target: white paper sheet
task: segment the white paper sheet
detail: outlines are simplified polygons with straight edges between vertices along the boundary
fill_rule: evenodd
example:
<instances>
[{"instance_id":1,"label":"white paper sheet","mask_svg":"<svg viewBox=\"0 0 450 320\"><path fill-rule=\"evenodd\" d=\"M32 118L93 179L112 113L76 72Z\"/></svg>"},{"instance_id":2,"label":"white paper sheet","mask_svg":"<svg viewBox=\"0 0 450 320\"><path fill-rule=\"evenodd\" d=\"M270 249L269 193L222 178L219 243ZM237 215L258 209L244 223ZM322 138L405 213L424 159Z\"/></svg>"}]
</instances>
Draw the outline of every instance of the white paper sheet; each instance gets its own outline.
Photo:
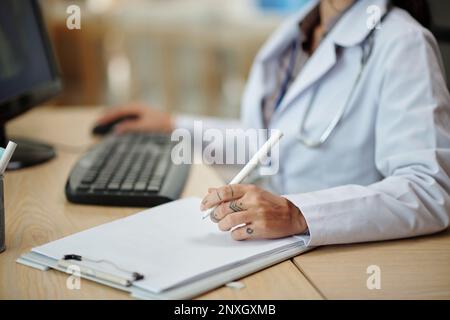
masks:
<instances>
[{"instance_id":1,"label":"white paper sheet","mask_svg":"<svg viewBox=\"0 0 450 320\"><path fill-rule=\"evenodd\" d=\"M92 259L103 259L113 262L121 268L144 274L145 279L134 283L138 287L157 293L182 284L237 265L250 259L256 259L260 256L295 246L303 246L304 242L299 238L292 237L276 240L246 241L242 242L234 241L229 232L222 232L218 230L217 226L208 220L203 222L199 208L201 199L195 198L187 198L150 209L134 215L75 234L33 249L32 251L48 256L54 259L60 259L66 254L76 254ZM107 263L88 265L96 269L118 275L124 275L114 267Z\"/></svg>"}]
</instances>

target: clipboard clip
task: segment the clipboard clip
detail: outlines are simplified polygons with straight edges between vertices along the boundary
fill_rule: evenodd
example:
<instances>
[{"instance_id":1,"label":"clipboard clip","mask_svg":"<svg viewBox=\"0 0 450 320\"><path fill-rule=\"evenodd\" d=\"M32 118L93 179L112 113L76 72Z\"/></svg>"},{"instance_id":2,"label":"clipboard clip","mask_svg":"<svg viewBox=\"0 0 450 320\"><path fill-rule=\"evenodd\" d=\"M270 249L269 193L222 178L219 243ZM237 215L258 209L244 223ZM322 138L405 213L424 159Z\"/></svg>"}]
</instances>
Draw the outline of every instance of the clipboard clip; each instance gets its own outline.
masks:
<instances>
[{"instance_id":1,"label":"clipboard clip","mask_svg":"<svg viewBox=\"0 0 450 320\"><path fill-rule=\"evenodd\" d=\"M126 278L114 275L101 271L96 270L85 266L75 265L80 268L81 274L93 277L116 284L127 287L131 286L134 282L145 279L144 275L138 272L131 272L122 268L118 266L114 263L110 261L104 259L96 260L84 257L80 255L74 254L65 254L62 259L58 261L58 266L62 267L66 269L75 264L69 261L77 261L81 262L84 261L94 263L104 263L108 264L112 266L118 270L124 273L128 273L132 276L130 278Z\"/></svg>"}]
</instances>

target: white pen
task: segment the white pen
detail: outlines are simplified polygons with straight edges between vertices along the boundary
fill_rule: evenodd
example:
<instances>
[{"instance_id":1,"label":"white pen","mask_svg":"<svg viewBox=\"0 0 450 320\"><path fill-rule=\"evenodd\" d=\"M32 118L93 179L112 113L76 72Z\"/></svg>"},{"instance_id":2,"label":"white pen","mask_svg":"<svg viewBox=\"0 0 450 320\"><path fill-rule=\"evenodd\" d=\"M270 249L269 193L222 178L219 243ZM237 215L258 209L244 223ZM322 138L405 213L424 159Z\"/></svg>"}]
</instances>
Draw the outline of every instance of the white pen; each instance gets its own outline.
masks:
<instances>
[{"instance_id":1,"label":"white pen","mask_svg":"<svg viewBox=\"0 0 450 320\"><path fill-rule=\"evenodd\" d=\"M14 152L16 148L17 144L11 141L10 141L7 146L4 150L3 154L0 160L0 175L4 175L3 174L6 170L7 167Z\"/></svg>"},{"instance_id":2,"label":"white pen","mask_svg":"<svg viewBox=\"0 0 450 320\"><path fill-rule=\"evenodd\" d=\"M267 141L254 155L250 160L244 167L232 180L228 185L238 184L242 182L258 165L261 162L266 158L269 152L279 141L283 136L283 132L276 130ZM216 207L208 209L202 217L203 220L209 217Z\"/></svg>"}]
</instances>

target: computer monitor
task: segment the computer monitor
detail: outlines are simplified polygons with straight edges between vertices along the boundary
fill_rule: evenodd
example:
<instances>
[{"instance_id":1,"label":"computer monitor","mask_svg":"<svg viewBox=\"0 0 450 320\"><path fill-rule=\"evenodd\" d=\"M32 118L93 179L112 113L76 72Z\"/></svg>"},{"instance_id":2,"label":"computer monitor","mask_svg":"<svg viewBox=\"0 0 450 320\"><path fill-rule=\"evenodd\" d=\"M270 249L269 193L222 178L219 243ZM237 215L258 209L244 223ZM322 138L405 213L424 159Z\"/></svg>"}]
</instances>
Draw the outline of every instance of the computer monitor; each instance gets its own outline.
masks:
<instances>
[{"instance_id":1,"label":"computer monitor","mask_svg":"<svg viewBox=\"0 0 450 320\"><path fill-rule=\"evenodd\" d=\"M8 139L5 130L6 122L22 114L28 110L53 97L61 91L61 83L58 70L43 21L40 8L37 0L0 0L0 145L4 147ZM55 153L52 147L28 139L10 138L19 144L13 158L10 163L9 169L16 169L42 163L54 157Z\"/></svg>"}]
</instances>

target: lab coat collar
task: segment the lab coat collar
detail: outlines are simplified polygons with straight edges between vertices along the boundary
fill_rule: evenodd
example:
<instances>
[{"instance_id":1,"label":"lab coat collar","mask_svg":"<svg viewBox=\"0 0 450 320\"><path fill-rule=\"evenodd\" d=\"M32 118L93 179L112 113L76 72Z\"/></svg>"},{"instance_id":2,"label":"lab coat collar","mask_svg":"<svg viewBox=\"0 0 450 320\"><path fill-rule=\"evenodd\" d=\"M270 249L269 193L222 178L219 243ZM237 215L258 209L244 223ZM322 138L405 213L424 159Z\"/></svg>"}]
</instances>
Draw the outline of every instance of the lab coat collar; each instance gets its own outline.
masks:
<instances>
[{"instance_id":1,"label":"lab coat collar","mask_svg":"<svg viewBox=\"0 0 450 320\"><path fill-rule=\"evenodd\" d=\"M370 28L369 23L371 16L377 14L380 19L384 16L388 9L389 0L356 0L356 2L352 8L342 17L330 32L329 37L331 38L335 45L342 47L350 47L361 44L369 35L372 29Z\"/></svg>"},{"instance_id":2,"label":"lab coat collar","mask_svg":"<svg viewBox=\"0 0 450 320\"><path fill-rule=\"evenodd\" d=\"M371 30L368 26L367 22L370 15L367 13L370 6L378 6L381 19L387 10L387 5L389 0L356 0L356 3L339 20L308 61L300 74L289 89L279 108L273 115L273 120L297 98L301 94L312 85L321 79L337 62L337 52L339 47L349 47L361 44L369 35ZM319 1L311 1L310 6L297 15L297 20L289 20L285 28L291 27L291 32L296 31L298 36L298 22L308 14L313 9L318 5ZM286 29L284 38L292 41L293 37ZM283 48L280 43L275 41L272 45L273 51L277 44Z\"/></svg>"},{"instance_id":3,"label":"lab coat collar","mask_svg":"<svg viewBox=\"0 0 450 320\"><path fill-rule=\"evenodd\" d=\"M387 12L389 0L356 0L356 2L342 18L341 18L330 32L329 36L337 46L348 47L359 44L367 38L371 30L367 26L367 22L370 15L369 7L374 6L380 10L380 18ZM289 44L294 38L299 36L299 31L298 24L319 5L320 0L310 0L303 9L293 15L284 22L280 27L270 38L260 51L256 58L257 62L263 62L273 57L277 57Z\"/></svg>"}]
</instances>

